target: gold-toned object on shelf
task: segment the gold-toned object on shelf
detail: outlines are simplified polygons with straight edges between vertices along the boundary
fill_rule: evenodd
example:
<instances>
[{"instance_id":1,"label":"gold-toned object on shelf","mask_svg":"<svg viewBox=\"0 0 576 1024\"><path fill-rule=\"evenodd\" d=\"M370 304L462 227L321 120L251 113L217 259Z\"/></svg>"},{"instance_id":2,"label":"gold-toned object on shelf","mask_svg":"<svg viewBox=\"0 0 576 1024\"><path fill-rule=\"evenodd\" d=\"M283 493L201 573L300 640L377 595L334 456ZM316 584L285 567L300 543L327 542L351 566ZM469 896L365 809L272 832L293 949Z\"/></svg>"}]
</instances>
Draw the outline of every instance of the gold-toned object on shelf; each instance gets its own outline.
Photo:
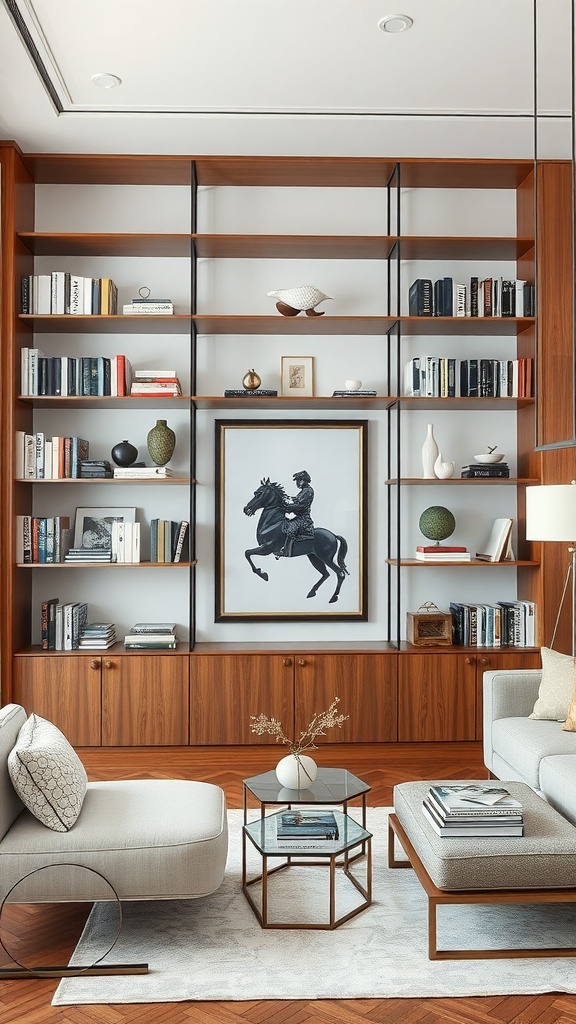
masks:
<instances>
[{"instance_id":1,"label":"gold-toned object on shelf","mask_svg":"<svg viewBox=\"0 0 576 1024\"><path fill-rule=\"evenodd\" d=\"M261 379L260 377L253 368L248 370L244 377L242 382L243 386L246 390L255 390L259 388L261 384Z\"/></svg>"}]
</instances>

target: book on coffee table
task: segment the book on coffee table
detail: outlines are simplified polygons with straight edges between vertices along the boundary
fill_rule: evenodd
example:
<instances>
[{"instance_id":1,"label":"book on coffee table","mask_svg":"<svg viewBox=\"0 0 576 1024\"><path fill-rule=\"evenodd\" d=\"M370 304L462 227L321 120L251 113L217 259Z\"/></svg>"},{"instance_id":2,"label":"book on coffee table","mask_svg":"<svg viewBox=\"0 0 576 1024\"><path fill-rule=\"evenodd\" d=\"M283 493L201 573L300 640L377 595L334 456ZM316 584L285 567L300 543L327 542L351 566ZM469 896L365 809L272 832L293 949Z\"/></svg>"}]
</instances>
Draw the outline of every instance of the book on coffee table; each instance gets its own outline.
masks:
<instances>
[{"instance_id":1,"label":"book on coffee table","mask_svg":"<svg viewBox=\"0 0 576 1024\"><path fill-rule=\"evenodd\" d=\"M456 818L442 818L429 798L423 800L422 809L424 816L437 834L445 838L483 838L506 837L521 837L524 833L523 820L507 822L500 819L496 820L488 817L464 820Z\"/></svg>"},{"instance_id":2,"label":"book on coffee table","mask_svg":"<svg viewBox=\"0 0 576 1024\"><path fill-rule=\"evenodd\" d=\"M333 841L339 838L338 824L334 815L331 811L301 810L295 810L280 812L277 818L277 838L291 841L304 840L308 842L312 839L320 841Z\"/></svg>"}]
</instances>

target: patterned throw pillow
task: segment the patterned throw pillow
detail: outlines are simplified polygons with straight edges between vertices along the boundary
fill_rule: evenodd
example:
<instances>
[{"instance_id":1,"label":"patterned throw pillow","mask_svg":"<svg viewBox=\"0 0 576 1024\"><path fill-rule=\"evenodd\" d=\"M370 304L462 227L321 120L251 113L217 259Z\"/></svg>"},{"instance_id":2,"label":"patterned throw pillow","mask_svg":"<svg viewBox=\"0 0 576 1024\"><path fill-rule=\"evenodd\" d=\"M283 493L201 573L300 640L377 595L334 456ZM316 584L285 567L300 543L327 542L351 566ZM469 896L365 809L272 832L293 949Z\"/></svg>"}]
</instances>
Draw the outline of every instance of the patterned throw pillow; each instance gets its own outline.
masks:
<instances>
[{"instance_id":1,"label":"patterned throw pillow","mask_svg":"<svg viewBox=\"0 0 576 1024\"><path fill-rule=\"evenodd\" d=\"M538 696L533 711L530 715L531 719L562 721L566 720L575 684L575 659L544 647L541 648L542 672Z\"/></svg>"},{"instance_id":2,"label":"patterned throw pillow","mask_svg":"<svg viewBox=\"0 0 576 1024\"><path fill-rule=\"evenodd\" d=\"M16 743L8 757L8 768L13 785L24 804L38 820L54 831L65 832L70 830L79 816L86 791L87 777L83 764L66 738L55 725L32 713L20 730Z\"/></svg>"}]
</instances>

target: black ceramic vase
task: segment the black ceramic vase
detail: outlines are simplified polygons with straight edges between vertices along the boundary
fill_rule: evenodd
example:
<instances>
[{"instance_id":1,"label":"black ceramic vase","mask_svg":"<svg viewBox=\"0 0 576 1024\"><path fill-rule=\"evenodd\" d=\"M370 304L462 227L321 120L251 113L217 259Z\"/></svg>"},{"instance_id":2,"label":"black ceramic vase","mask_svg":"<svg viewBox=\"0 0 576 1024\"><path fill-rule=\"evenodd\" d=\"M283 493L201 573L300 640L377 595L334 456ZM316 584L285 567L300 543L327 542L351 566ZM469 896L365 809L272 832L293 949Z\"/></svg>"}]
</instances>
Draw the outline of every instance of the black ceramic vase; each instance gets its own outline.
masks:
<instances>
[{"instance_id":1,"label":"black ceramic vase","mask_svg":"<svg viewBox=\"0 0 576 1024\"><path fill-rule=\"evenodd\" d=\"M118 467L126 468L131 466L136 460L138 456L138 449L127 440L123 440L114 446L111 451L111 458Z\"/></svg>"}]
</instances>

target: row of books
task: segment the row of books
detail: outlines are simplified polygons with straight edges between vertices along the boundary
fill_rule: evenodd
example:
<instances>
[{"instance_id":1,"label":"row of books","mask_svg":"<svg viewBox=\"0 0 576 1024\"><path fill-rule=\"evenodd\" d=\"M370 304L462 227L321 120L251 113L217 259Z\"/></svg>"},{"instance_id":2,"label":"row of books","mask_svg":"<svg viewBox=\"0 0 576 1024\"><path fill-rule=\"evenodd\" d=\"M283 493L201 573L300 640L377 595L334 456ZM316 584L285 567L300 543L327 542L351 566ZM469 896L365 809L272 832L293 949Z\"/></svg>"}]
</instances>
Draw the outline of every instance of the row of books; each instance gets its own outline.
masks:
<instances>
[{"instance_id":1,"label":"row of books","mask_svg":"<svg viewBox=\"0 0 576 1024\"><path fill-rule=\"evenodd\" d=\"M153 518L150 523L150 562L174 563L187 560L188 546L188 535L189 523L185 521L176 521Z\"/></svg>"},{"instance_id":2,"label":"row of books","mask_svg":"<svg viewBox=\"0 0 576 1024\"><path fill-rule=\"evenodd\" d=\"M21 310L22 314L49 315L53 314L112 315L117 313L118 297L117 286L111 278L94 278L77 275L63 271L55 271L49 274L21 275Z\"/></svg>"},{"instance_id":3,"label":"row of books","mask_svg":"<svg viewBox=\"0 0 576 1024\"><path fill-rule=\"evenodd\" d=\"M506 647L534 647L536 632L536 603L525 599L517 601L499 601L494 604L450 602L449 607L452 619L452 638L454 645L495 648Z\"/></svg>"},{"instance_id":4,"label":"row of books","mask_svg":"<svg viewBox=\"0 0 576 1024\"><path fill-rule=\"evenodd\" d=\"M60 603L59 598L52 598L42 602L40 611L41 617L41 645L44 650L72 650L79 649L81 633L87 621L88 605L84 602L72 602Z\"/></svg>"},{"instance_id":5,"label":"row of books","mask_svg":"<svg viewBox=\"0 0 576 1024\"><path fill-rule=\"evenodd\" d=\"M425 355L414 357L407 362L404 369L404 395L411 397L533 397L533 360L529 357L514 359L497 359L483 358L459 359Z\"/></svg>"},{"instance_id":6,"label":"row of books","mask_svg":"<svg viewBox=\"0 0 576 1024\"><path fill-rule=\"evenodd\" d=\"M26 515L16 515L15 558L17 564L90 563L139 563L141 559L141 523L113 521L110 546L93 546L73 545L74 531L70 526L70 516L45 517ZM150 525L151 562L173 563L187 560L189 544L188 535L190 523L153 519Z\"/></svg>"},{"instance_id":7,"label":"row of books","mask_svg":"<svg viewBox=\"0 0 576 1024\"><path fill-rule=\"evenodd\" d=\"M176 635L176 623L152 622L138 622L131 627L130 633L125 636L124 643L125 648L129 650L170 650L176 649L178 641Z\"/></svg>"},{"instance_id":8,"label":"row of books","mask_svg":"<svg viewBox=\"0 0 576 1024\"><path fill-rule=\"evenodd\" d=\"M409 316L486 317L533 317L535 313L535 286L524 280L506 280L501 277L497 278L490 277L482 279L473 275L469 284L454 282L453 277L444 277L437 280L433 284L431 279L416 279L409 288Z\"/></svg>"},{"instance_id":9,"label":"row of books","mask_svg":"<svg viewBox=\"0 0 576 1024\"><path fill-rule=\"evenodd\" d=\"M508 789L493 782L464 782L460 783L432 785L423 801L422 810L427 821L438 835L445 838L474 838L515 837L524 835L523 808L521 802L512 797Z\"/></svg>"},{"instance_id":10,"label":"row of books","mask_svg":"<svg viewBox=\"0 0 576 1024\"><path fill-rule=\"evenodd\" d=\"M60 396L64 397L117 396L122 397L130 394L134 375L130 361L124 354L118 354L111 357L99 356L85 356L81 357L63 356L46 357L40 349L24 347L21 351L21 395L26 396Z\"/></svg>"},{"instance_id":11,"label":"row of books","mask_svg":"<svg viewBox=\"0 0 576 1024\"><path fill-rule=\"evenodd\" d=\"M48 479L81 478L81 462L89 457L89 441L77 436L48 436L40 430L33 435L17 429L15 436L15 473L17 479Z\"/></svg>"}]
</instances>

